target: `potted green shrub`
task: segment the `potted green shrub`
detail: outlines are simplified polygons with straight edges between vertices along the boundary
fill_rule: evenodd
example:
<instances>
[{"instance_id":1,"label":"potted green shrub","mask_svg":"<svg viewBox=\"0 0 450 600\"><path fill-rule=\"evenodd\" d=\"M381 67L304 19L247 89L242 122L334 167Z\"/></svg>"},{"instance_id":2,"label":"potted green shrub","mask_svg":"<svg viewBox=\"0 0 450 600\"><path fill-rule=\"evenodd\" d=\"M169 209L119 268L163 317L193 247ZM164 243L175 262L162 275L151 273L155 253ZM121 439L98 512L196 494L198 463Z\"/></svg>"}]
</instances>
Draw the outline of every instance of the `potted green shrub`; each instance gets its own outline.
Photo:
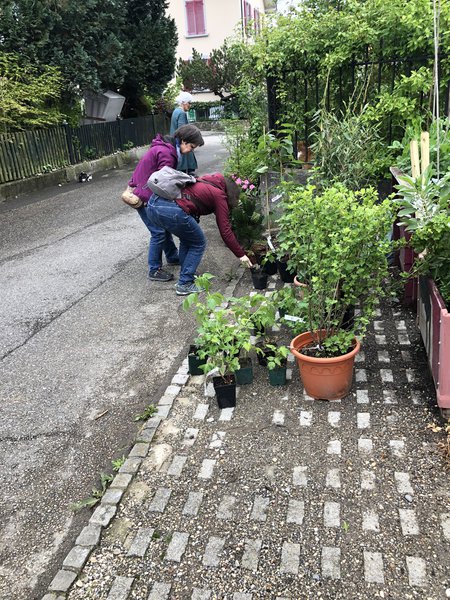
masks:
<instances>
[{"instance_id":1,"label":"potted green shrub","mask_svg":"<svg viewBox=\"0 0 450 600\"><path fill-rule=\"evenodd\" d=\"M332 399L342 398L349 392L352 381L354 356L359 350L360 344L379 297L384 293L383 281L388 277L387 259L391 246L388 236L393 220L393 208L391 198L380 202L375 189L369 188L354 192L338 184L318 193L314 185L292 190L283 202L283 213L278 221L280 227L278 238L289 253L291 264L296 273L302 273L302 281L306 284L304 295L308 331L297 336L292 341L290 347L297 360L302 380L307 393L315 398ZM350 307L359 306L359 314L350 322L345 323ZM319 370L321 374L317 381L310 382L308 377ZM333 381L333 373L342 372L337 381ZM322 369L317 370L317 362Z\"/></svg>"},{"instance_id":2,"label":"potted green shrub","mask_svg":"<svg viewBox=\"0 0 450 600\"><path fill-rule=\"evenodd\" d=\"M268 344L267 347L272 352L267 357L267 364L269 381L272 386L286 385L287 356L289 355L289 350L285 345L272 344Z\"/></svg>"},{"instance_id":3,"label":"potted green shrub","mask_svg":"<svg viewBox=\"0 0 450 600\"><path fill-rule=\"evenodd\" d=\"M193 293L184 300L184 309L193 309L198 323L196 342L198 348L197 353L200 359L204 359L205 363L200 367L205 374L215 371L216 375L212 378L219 409L235 406L236 400L236 381L235 372L240 369L240 351L250 352L252 345L250 341L250 320L244 318L243 311L237 311L228 306L227 299L220 293L209 293L211 275L207 274L196 279L197 283L207 290L203 297Z\"/></svg>"}]
</instances>

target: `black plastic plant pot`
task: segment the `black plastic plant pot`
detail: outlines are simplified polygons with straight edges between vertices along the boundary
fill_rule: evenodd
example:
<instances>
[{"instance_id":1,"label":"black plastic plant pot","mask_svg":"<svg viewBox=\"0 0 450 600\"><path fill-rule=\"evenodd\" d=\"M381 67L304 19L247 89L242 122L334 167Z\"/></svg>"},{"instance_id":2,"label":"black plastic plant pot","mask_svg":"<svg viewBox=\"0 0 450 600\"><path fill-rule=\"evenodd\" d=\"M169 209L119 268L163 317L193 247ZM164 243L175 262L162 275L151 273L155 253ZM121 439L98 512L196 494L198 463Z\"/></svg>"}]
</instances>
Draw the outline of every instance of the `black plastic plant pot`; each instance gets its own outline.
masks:
<instances>
[{"instance_id":1,"label":"black plastic plant pot","mask_svg":"<svg viewBox=\"0 0 450 600\"><path fill-rule=\"evenodd\" d=\"M265 263L263 267L263 271L269 276L274 275L277 273L277 267L278 269L277 261L273 260L275 261L271 262L269 261Z\"/></svg>"},{"instance_id":2,"label":"black plastic plant pot","mask_svg":"<svg viewBox=\"0 0 450 600\"><path fill-rule=\"evenodd\" d=\"M222 376L213 377L213 385L215 390L217 402L220 409L231 408L236 406L236 380L234 375L228 375L225 380Z\"/></svg>"},{"instance_id":3,"label":"black plastic plant pot","mask_svg":"<svg viewBox=\"0 0 450 600\"><path fill-rule=\"evenodd\" d=\"M251 274L253 285L255 289L265 289L267 286L268 278L268 274L262 269L251 269Z\"/></svg>"},{"instance_id":4,"label":"black plastic plant pot","mask_svg":"<svg viewBox=\"0 0 450 600\"><path fill-rule=\"evenodd\" d=\"M285 385L287 380L286 377L286 365L281 367L276 367L273 369L269 369L268 371L269 383L273 386L280 386Z\"/></svg>"},{"instance_id":5,"label":"black plastic plant pot","mask_svg":"<svg viewBox=\"0 0 450 600\"><path fill-rule=\"evenodd\" d=\"M198 348L194 345L189 346L188 359L188 370L189 374L195 376L204 374L204 371L199 367L206 363L206 359L200 359L197 354Z\"/></svg>"},{"instance_id":6,"label":"black plastic plant pot","mask_svg":"<svg viewBox=\"0 0 450 600\"><path fill-rule=\"evenodd\" d=\"M249 358L241 359L239 360L240 364L240 368L235 372L236 382L237 384L242 385L251 384L253 381L253 367L251 359Z\"/></svg>"},{"instance_id":7,"label":"black plastic plant pot","mask_svg":"<svg viewBox=\"0 0 450 600\"><path fill-rule=\"evenodd\" d=\"M294 280L295 274L290 272L287 267L287 262L278 261L278 270L281 280L285 283L292 283Z\"/></svg>"}]
</instances>

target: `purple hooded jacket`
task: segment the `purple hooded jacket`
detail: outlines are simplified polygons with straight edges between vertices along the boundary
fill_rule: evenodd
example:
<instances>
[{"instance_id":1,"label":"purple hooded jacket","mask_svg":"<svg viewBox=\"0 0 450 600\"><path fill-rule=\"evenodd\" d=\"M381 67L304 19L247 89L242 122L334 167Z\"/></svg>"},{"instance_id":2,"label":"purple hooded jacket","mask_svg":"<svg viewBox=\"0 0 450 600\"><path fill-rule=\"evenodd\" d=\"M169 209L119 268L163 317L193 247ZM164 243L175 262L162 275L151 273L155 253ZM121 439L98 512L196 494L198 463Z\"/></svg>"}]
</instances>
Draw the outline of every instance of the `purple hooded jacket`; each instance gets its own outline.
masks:
<instances>
[{"instance_id":1,"label":"purple hooded jacket","mask_svg":"<svg viewBox=\"0 0 450 600\"><path fill-rule=\"evenodd\" d=\"M161 135L159 133L151 143L149 150L145 153L138 163L128 183L130 187L134 188L133 192L146 204L153 192L148 188L144 188L151 174L165 166L176 168L178 161L178 157L176 147L169 142L164 141Z\"/></svg>"}]
</instances>

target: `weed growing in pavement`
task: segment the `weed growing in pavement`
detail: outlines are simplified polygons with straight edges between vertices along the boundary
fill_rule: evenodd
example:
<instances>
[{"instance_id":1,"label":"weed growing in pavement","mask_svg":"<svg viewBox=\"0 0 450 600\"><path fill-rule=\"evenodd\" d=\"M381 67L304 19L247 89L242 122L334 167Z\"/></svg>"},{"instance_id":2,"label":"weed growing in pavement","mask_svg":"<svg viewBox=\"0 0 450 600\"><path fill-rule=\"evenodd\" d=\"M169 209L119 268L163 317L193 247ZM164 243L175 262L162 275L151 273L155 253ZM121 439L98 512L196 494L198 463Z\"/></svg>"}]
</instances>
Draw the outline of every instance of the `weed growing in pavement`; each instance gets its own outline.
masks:
<instances>
[{"instance_id":1,"label":"weed growing in pavement","mask_svg":"<svg viewBox=\"0 0 450 600\"><path fill-rule=\"evenodd\" d=\"M91 491L91 496L70 505L70 509L76 512L86 507L92 507L96 505L101 499L105 493L109 484L113 480L113 476L101 472L100 477L100 481L101 485L100 489L94 487Z\"/></svg>"},{"instance_id":2,"label":"weed growing in pavement","mask_svg":"<svg viewBox=\"0 0 450 600\"><path fill-rule=\"evenodd\" d=\"M345 533L347 533L349 529L349 524L345 521L343 521L342 525L342 529L343 529Z\"/></svg>"},{"instance_id":3,"label":"weed growing in pavement","mask_svg":"<svg viewBox=\"0 0 450 600\"><path fill-rule=\"evenodd\" d=\"M151 405L147 406L142 413L135 416L134 420L137 421L145 421L150 418L154 416L154 415L157 411L157 407L156 406L151 404Z\"/></svg>"},{"instance_id":4,"label":"weed growing in pavement","mask_svg":"<svg viewBox=\"0 0 450 600\"><path fill-rule=\"evenodd\" d=\"M119 470L126 460L126 458L123 454L122 457L115 459L111 461L112 463L113 471L117 472Z\"/></svg>"}]
</instances>

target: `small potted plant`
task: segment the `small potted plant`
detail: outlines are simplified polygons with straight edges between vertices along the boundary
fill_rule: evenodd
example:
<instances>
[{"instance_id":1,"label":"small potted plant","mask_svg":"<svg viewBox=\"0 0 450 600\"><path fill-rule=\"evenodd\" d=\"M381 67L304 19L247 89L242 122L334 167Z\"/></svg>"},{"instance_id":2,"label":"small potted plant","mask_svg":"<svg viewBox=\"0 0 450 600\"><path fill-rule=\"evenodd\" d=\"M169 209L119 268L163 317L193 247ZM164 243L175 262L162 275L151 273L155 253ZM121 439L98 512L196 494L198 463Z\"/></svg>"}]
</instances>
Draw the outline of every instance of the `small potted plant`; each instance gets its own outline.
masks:
<instances>
[{"instance_id":1,"label":"small potted plant","mask_svg":"<svg viewBox=\"0 0 450 600\"><path fill-rule=\"evenodd\" d=\"M267 364L269 381L272 386L286 385L286 379L287 357L289 354L289 350L285 345L271 344L267 344L267 348L271 350L271 354L267 356Z\"/></svg>"},{"instance_id":2,"label":"small potted plant","mask_svg":"<svg viewBox=\"0 0 450 600\"><path fill-rule=\"evenodd\" d=\"M315 186L308 186L291 192L284 202L284 211L279 220L280 229L278 237L289 251L291 263L296 273L302 273L303 281L306 285L304 299L307 304L307 332L296 336L289 347L296 357L304 387L310 396L320 399L338 399L348 394L352 383L354 359L379 297L384 293L384 282L388 276L387 256L392 248L388 236L394 217L393 205L390 198L380 202L375 189L369 188L354 192L338 184L317 193ZM352 321L348 320L349 308L358 304L359 312Z\"/></svg>"},{"instance_id":3,"label":"small potted plant","mask_svg":"<svg viewBox=\"0 0 450 600\"><path fill-rule=\"evenodd\" d=\"M254 330L256 337L264 337L276 323L276 307L271 296L267 297L261 294L255 294L249 299L250 307L250 319L253 325Z\"/></svg>"},{"instance_id":4,"label":"small potted plant","mask_svg":"<svg viewBox=\"0 0 450 600\"><path fill-rule=\"evenodd\" d=\"M236 400L236 383L235 372L240 369L239 355L241 351L249 352L252 347L250 340L250 321L244 319L241 312L237 312L231 307L224 307L227 303L226 299L221 293L210 293L209 288L211 276L196 278L197 283L206 289L206 294L202 298L197 294L193 294L187 297L184 303L186 309L194 309L198 325L197 331L198 353L199 358L206 360L201 368L206 375L214 370L213 383L219 408L225 408L235 406ZM235 318L238 314L240 319Z\"/></svg>"},{"instance_id":5,"label":"small potted plant","mask_svg":"<svg viewBox=\"0 0 450 600\"><path fill-rule=\"evenodd\" d=\"M259 290L266 289L268 281L268 274L260 265L256 264L250 268L251 276L253 285L255 289Z\"/></svg>"}]
</instances>

